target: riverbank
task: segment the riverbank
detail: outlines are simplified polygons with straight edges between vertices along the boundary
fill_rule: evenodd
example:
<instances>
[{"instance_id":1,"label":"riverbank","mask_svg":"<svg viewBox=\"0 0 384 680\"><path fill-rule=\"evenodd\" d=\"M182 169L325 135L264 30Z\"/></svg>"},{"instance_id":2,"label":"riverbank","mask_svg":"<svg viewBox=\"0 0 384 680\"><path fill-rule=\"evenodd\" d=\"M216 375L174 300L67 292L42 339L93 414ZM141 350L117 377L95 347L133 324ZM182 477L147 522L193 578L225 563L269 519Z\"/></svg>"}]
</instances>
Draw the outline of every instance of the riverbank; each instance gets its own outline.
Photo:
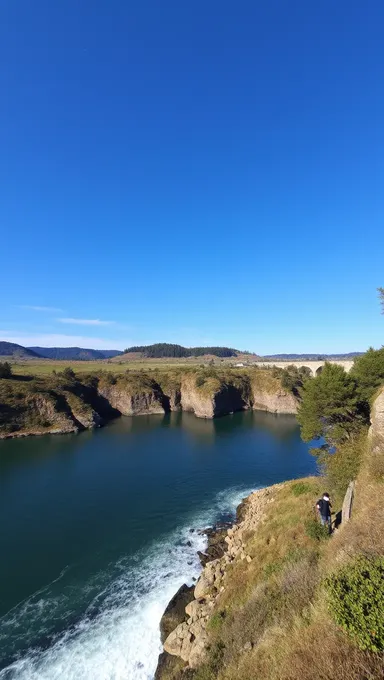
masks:
<instances>
[{"instance_id":1,"label":"riverbank","mask_svg":"<svg viewBox=\"0 0 384 680\"><path fill-rule=\"evenodd\" d=\"M236 521L223 533L220 529L221 552L218 556L214 554L206 561L196 585L189 589L185 586L178 591L163 615L161 628L169 631L169 619L176 624L163 641L164 651L160 656L155 680L166 680L184 677L186 668L195 669L207 660L210 636L210 630L220 624L224 603L231 599L234 586L240 576L243 586L253 569L259 571L266 559L266 552L278 552L277 536L272 535L268 537L267 544L269 548L260 555L257 546L256 534L261 532L262 525L272 513L272 504L277 503L277 512L281 512L282 499L297 489L303 488L308 499L309 492L315 498L319 491L319 480L315 478L307 478L298 482L285 482L254 491L241 502L236 511ZM311 511L306 502L306 512ZM210 541L208 536L208 554ZM245 595L247 588L241 593Z\"/></svg>"},{"instance_id":2,"label":"riverbank","mask_svg":"<svg viewBox=\"0 0 384 680\"><path fill-rule=\"evenodd\" d=\"M315 517L314 504L323 491L324 480L320 477L309 477L268 487L252 494L240 505L237 523L227 531L225 553L205 566L194 588L193 595L177 625L164 642L164 653L160 657L155 680L246 680L259 676L266 680L290 680L297 677L307 680L319 678L359 680L363 677L378 680L382 678L383 663L382 587L384 518L382 503L384 420L384 390L377 397L372 410L372 424L369 437L362 444L362 464L354 485L355 492L351 519L347 515L331 537L323 531ZM354 599L363 598L362 602L353 608L347 620L348 627L363 606L372 623L367 633L370 641L359 644L360 625L348 631L336 617L344 604L339 599L336 611L330 606L332 589L340 574L356 574L362 559L364 570L372 569L378 580L375 594L360 594L364 584L364 577ZM336 517L341 509L341 504L334 508Z\"/></svg>"},{"instance_id":3,"label":"riverbank","mask_svg":"<svg viewBox=\"0 0 384 680\"><path fill-rule=\"evenodd\" d=\"M0 380L0 438L24 437L33 435L73 433L102 426L114 418L124 415L139 415L162 414L175 411L193 412L196 417L211 419L241 410L260 410L274 413L293 414L297 412L298 400L294 382L290 389L283 386L284 370L255 369L242 371L209 369L180 370L161 374L140 372L121 375L106 373L98 375L77 375L69 371L43 378L34 378L18 376Z\"/></svg>"}]
</instances>

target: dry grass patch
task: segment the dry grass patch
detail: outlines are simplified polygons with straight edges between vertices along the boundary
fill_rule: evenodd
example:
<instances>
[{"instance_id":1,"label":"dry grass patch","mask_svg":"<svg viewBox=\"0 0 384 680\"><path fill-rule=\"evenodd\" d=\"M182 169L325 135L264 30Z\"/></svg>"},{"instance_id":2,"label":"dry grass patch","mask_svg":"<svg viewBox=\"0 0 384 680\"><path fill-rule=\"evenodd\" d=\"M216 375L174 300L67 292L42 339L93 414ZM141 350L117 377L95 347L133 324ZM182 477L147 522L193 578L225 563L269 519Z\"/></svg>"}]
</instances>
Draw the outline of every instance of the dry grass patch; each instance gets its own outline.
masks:
<instances>
[{"instance_id":1,"label":"dry grass patch","mask_svg":"<svg viewBox=\"0 0 384 680\"><path fill-rule=\"evenodd\" d=\"M257 645L250 649L246 649L226 666L221 668L218 674L210 676L219 680L252 680L258 678L265 680L383 680L383 656L363 652L354 646L345 635L341 632L322 614L315 615L311 623L303 622L296 618L283 628L279 625L269 629Z\"/></svg>"}]
</instances>

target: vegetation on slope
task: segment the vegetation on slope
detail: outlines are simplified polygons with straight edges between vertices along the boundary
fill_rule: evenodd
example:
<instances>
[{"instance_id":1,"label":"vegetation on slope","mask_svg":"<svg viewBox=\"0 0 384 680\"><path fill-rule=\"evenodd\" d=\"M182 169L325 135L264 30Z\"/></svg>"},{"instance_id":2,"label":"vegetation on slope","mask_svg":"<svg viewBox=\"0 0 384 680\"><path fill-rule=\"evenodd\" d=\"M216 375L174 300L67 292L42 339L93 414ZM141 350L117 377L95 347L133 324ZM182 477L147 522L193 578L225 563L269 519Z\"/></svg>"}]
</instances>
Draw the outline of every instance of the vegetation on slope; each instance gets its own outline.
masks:
<instances>
[{"instance_id":1,"label":"vegetation on slope","mask_svg":"<svg viewBox=\"0 0 384 680\"><path fill-rule=\"evenodd\" d=\"M53 431L67 431L72 426L86 427L93 426L92 411L104 419L116 414L116 410L107 408L108 400L115 401L117 393L122 397L137 399L148 397L147 402L143 401L141 413L145 411L146 405L156 402L161 412L181 408L181 388L194 392L198 401L201 395L203 406L198 414L202 417L211 417L254 406L254 395L258 393L264 395L287 394L282 385L283 378L287 379L294 393L297 377L278 369L247 369L240 371L232 368L194 367L169 370L147 370L119 372L101 371L97 373L80 373L67 366L63 371L53 371L50 375L35 377L28 375L13 375L10 365L6 363L0 364L0 435L23 434L30 432L35 434ZM79 419L76 414L81 415L83 411L88 413L88 419ZM209 403L213 404L215 399L221 402L208 410ZM85 406L79 405L82 400Z\"/></svg>"},{"instance_id":2,"label":"vegetation on slope","mask_svg":"<svg viewBox=\"0 0 384 680\"><path fill-rule=\"evenodd\" d=\"M93 426L93 414L108 417L113 416L113 410L99 398L97 391L97 378L90 376L84 376L81 380L77 379L72 369L68 368L63 372L44 378L22 378L15 376L11 379L0 379L0 434L4 435L27 434L31 433L39 434L58 431L67 432Z\"/></svg>"},{"instance_id":3,"label":"vegetation on slope","mask_svg":"<svg viewBox=\"0 0 384 680\"><path fill-rule=\"evenodd\" d=\"M12 376L12 368L10 363L6 362L0 362L0 378L5 379L10 379Z\"/></svg>"},{"instance_id":4,"label":"vegetation on slope","mask_svg":"<svg viewBox=\"0 0 384 680\"><path fill-rule=\"evenodd\" d=\"M350 480L356 477L362 461L370 417L371 404L380 386L384 384L384 349L377 350L369 349L363 356L356 358L349 375L340 366L326 363L321 374L314 379L307 381L301 390L301 403L297 417L301 427L302 436L307 442L317 438L322 444L312 452L317 456L321 473L328 476L331 486L330 490L340 496L345 490Z\"/></svg>"},{"instance_id":5,"label":"vegetation on slope","mask_svg":"<svg viewBox=\"0 0 384 680\"><path fill-rule=\"evenodd\" d=\"M384 448L372 450L372 442L367 436L370 404L377 394L378 384L384 384L383 352L372 350L357 360L349 377L341 367L328 364L317 378L307 380L298 388L302 398L299 417L305 439L319 438L321 446L313 452L317 455L322 476L283 484L274 493L274 502L268 506L264 520L247 536L244 551L252 561L237 559L229 565L224 589L217 599L208 623L209 637L208 657L200 667L185 674L177 662L161 675L162 680L247 680L254 678L273 680L382 680L384 663L384 507L382 502L384 473ZM352 519L330 538L317 522L314 505L325 489L332 494L334 519L339 519L342 501L347 486L352 479L357 479ZM288 382L293 376L284 376Z\"/></svg>"},{"instance_id":6,"label":"vegetation on slope","mask_svg":"<svg viewBox=\"0 0 384 680\"><path fill-rule=\"evenodd\" d=\"M359 474L353 519L330 540L324 533L314 534L311 530L315 522L314 504L328 483L328 479L310 478L284 484L278 489L262 523L248 537L245 552L253 558L251 563L238 559L230 566L225 587L209 620L209 649L206 663L186 677L196 680L250 680L257 677L270 680L382 680L384 664L383 608L384 592L383 567L384 543L384 520L382 506L382 484L371 470L372 458L367 451ZM179 671L170 671L167 680L178 680L184 677ZM353 601L349 589L353 588Z\"/></svg>"},{"instance_id":7,"label":"vegetation on slope","mask_svg":"<svg viewBox=\"0 0 384 680\"><path fill-rule=\"evenodd\" d=\"M239 351L232 348L222 347L199 347L187 348L177 344L159 343L155 344L146 346L136 346L125 349L125 353L141 353L147 358L179 358L196 357L206 355L212 355L223 358L238 356Z\"/></svg>"}]
</instances>

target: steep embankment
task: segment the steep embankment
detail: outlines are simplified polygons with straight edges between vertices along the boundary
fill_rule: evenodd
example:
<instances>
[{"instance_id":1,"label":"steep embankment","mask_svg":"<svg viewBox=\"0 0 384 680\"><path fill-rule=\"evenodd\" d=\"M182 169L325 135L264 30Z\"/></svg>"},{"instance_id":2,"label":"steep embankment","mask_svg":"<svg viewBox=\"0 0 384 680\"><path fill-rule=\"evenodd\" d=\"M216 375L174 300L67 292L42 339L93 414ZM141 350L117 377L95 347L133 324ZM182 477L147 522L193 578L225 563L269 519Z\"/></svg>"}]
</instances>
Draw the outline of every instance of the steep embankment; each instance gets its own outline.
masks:
<instances>
[{"instance_id":1,"label":"steep embankment","mask_svg":"<svg viewBox=\"0 0 384 680\"><path fill-rule=\"evenodd\" d=\"M86 384L76 380L71 380L58 376L47 379L24 380L16 379L7 379L0 380L0 438L9 437L46 434L69 433L100 426L107 420L119 414L111 406L98 392L95 384Z\"/></svg>"},{"instance_id":2,"label":"steep embankment","mask_svg":"<svg viewBox=\"0 0 384 680\"><path fill-rule=\"evenodd\" d=\"M382 501L384 474L384 389L373 403L370 437L363 444L361 468L356 481L352 518L341 524L329 540L315 519L314 504L323 489L322 478L309 478L277 485L251 494L240 507L237 524L226 533L227 553L206 565L194 589L193 598L178 616L174 630L166 637L155 680L249 680L256 677L265 680L364 680L382 680L384 664L384 630L382 617L383 583L379 576L374 590L368 588L369 605L361 596L366 565L383 564L376 569L384 569L384 511ZM356 564L356 559L365 559L362 585L358 586L345 625L349 626L363 612L363 620L371 622L367 627L368 643L359 643L359 624L356 634L348 633L338 620L334 611L340 611L341 600L336 610L330 608L329 582L334 583L341 570ZM335 518L340 508L335 506Z\"/></svg>"},{"instance_id":3,"label":"steep embankment","mask_svg":"<svg viewBox=\"0 0 384 680\"><path fill-rule=\"evenodd\" d=\"M108 375L100 380L98 384L98 392L113 408L123 415L163 414L169 409L167 401L159 385L152 379L146 376L128 374L117 379Z\"/></svg>"},{"instance_id":4,"label":"steep embankment","mask_svg":"<svg viewBox=\"0 0 384 680\"><path fill-rule=\"evenodd\" d=\"M105 420L121 415L161 414L179 410L189 411L202 418L212 418L236 411L250 409L270 411L276 413L296 413L298 401L291 391L282 388L281 379L271 371L256 369L247 372L206 370L177 371L166 373L129 372L115 376L106 372L98 376L75 376L71 371L46 378L33 379L16 377L0 380L0 436L21 436L32 434L75 432L82 429L100 426Z\"/></svg>"},{"instance_id":5,"label":"steep embankment","mask_svg":"<svg viewBox=\"0 0 384 680\"><path fill-rule=\"evenodd\" d=\"M384 449L384 390L381 390L373 403L371 411L371 425L369 433L369 437L373 452L379 452Z\"/></svg>"},{"instance_id":6,"label":"steep embankment","mask_svg":"<svg viewBox=\"0 0 384 680\"><path fill-rule=\"evenodd\" d=\"M297 414L298 400L292 391L283 388L281 382L281 377L276 375L270 370L265 371L259 370L251 373L250 377L252 408L255 410L260 410L275 413Z\"/></svg>"}]
</instances>

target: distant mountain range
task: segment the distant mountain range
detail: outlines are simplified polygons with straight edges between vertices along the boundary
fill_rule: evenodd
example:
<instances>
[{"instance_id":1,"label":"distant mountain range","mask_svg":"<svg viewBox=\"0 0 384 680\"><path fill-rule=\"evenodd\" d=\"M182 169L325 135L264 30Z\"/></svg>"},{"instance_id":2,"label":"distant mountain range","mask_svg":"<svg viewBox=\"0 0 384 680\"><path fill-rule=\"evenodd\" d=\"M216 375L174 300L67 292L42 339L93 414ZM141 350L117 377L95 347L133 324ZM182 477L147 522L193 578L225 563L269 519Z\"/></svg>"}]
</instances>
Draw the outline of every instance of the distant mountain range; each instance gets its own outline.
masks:
<instances>
[{"instance_id":1,"label":"distant mountain range","mask_svg":"<svg viewBox=\"0 0 384 680\"><path fill-rule=\"evenodd\" d=\"M29 350L31 350L39 356L44 358L48 358L52 360L69 360L88 361L105 359L114 357L123 353L117 350L100 350L75 347L64 348L58 347L51 348L35 347L30 347Z\"/></svg>"},{"instance_id":2,"label":"distant mountain range","mask_svg":"<svg viewBox=\"0 0 384 680\"><path fill-rule=\"evenodd\" d=\"M349 352L351 353L337 354L318 354L314 353L310 354L283 354L267 355L262 357L262 360L287 361L295 361L304 360L308 361L312 360L316 361L333 360L344 360L353 359L354 357L361 356L364 352Z\"/></svg>"},{"instance_id":3,"label":"distant mountain range","mask_svg":"<svg viewBox=\"0 0 384 680\"><path fill-rule=\"evenodd\" d=\"M321 361L329 359L336 360L347 360L363 354L362 352L354 352L342 354L318 354L314 353L296 354L278 354L261 357L255 354L240 351L234 348L214 346L210 347L197 347L187 348L180 345L167 343L157 343L152 345L131 347L122 352L118 350L101 350L75 347L63 348L59 347L47 348L34 346L29 348L10 342L0 341L0 357L7 357L17 359L36 359L43 358L52 360L75 361L91 361L116 358L130 360L130 355L135 355L131 359L144 358L181 358L209 356L221 358L238 358L254 361L260 360L273 361L300 361L317 360Z\"/></svg>"},{"instance_id":4,"label":"distant mountain range","mask_svg":"<svg viewBox=\"0 0 384 680\"><path fill-rule=\"evenodd\" d=\"M26 358L30 359L33 358L40 358L38 354L31 349L21 346L17 344L4 341L0 341L0 356L3 357Z\"/></svg>"},{"instance_id":5,"label":"distant mountain range","mask_svg":"<svg viewBox=\"0 0 384 680\"><path fill-rule=\"evenodd\" d=\"M53 360L80 361L87 361L107 359L120 355L122 352L115 350L98 350L75 347L65 348L54 348L32 347L27 348L14 343L0 341L0 357L8 357L16 359L20 358L25 359L38 359L45 358Z\"/></svg>"}]
</instances>

